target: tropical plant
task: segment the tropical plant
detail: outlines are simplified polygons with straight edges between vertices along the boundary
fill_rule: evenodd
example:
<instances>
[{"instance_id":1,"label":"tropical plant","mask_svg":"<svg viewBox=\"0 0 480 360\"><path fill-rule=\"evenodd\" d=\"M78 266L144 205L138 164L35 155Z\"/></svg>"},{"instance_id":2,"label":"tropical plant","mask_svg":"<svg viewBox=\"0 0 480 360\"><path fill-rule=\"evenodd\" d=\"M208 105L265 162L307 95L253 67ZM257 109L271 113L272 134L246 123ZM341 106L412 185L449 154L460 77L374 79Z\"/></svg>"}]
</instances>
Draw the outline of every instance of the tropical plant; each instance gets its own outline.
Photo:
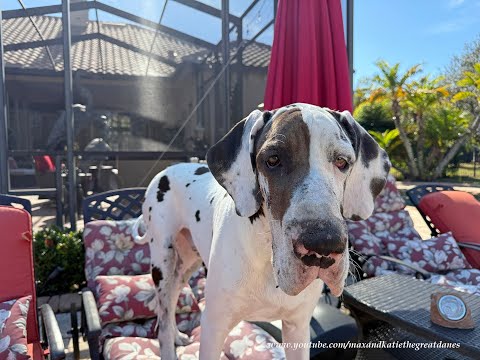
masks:
<instances>
[{"instance_id":1,"label":"tropical plant","mask_svg":"<svg viewBox=\"0 0 480 360\"><path fill-rule=\"evenodd\" d=\"M439 77L432 79L427 75L418 80L414 80L406 85L406 95L403 104L410 116L416 124L416 163L418 170L418 177L424 179L427 175L427 167L425 162L426 142L425 119L426 115L432 110L435 104L438 104L442 97L447 97L449 93L446 86L440 84L443 78Z\"/></svg>"},{"instance_id":2,"label":"tropical plant","mask_svg":"<svg viewBox=\"0 0 480 360\"><path fill-rule=\"evenodd\" d=\"M398 129L392 129L381 132L379 131L369 130L369 132L372 136L382 148L386 150L389 155L393 168L405 175L406 169L405 154L399 134Z\"/></svg>"},{"instance_id":3,"label":"tropical plant","mask_svg":"<svg viewBox=\"0 0 480 360\"><path fill-rule=\"evenodd\" d=\"M407 165L410 173L414 178L418 178L419 172L414 153L412 143L408 135L402 116L402 102L406 99L407 93L407 84L413 77L421 72L421 65L419 64L413 66L401 73L399 62L391 66L385 61L381 60L375 64L381 72L373 77L372 82L374 86L371 92L369 102L386 101L389 103L392 114L392 119L401 139L407 155Z\"/></svg>"},{"instance_id":4,"label":"tropical plant","mask_svg":"<svg viewBox=\"0 0 480 360\"><path fill-rule=\"evenodd\" d=\"M438 177L442 175L447 165L455 156L464 144L477 133L480 126L480 62L473 65L471 70L464 71L464 77L457 82L457 85L461 90L454 95L452 99L454 102L458 102L467 100L471 100L474 107L472 112L468 115L469 119L468 124L463 132L460 133L457 139L434 170L434 177Z\"/></svg>"},{"instance_id":5,"label":"tropical plant","mask_svg":"<svg viewBox=\"0 0 480 360\"><path fill-rule=\"evenodd\" d=\"M388 108L394 126L397 131L404 151L388 150L393 165L407 178L429 180L442 176L447 166L459 152L472 142L473 135L477 134L480 124L478 117L480 98L480 64L474 64L471 69L465 71L462 79L452 86L446 84L443 77L420 76L421 69L420 65L416 65L402 72L398 63L391 66L383 60L376 63L380 72L370 80L371 86L364 84L359 98L363 99L363 103L359 104L355 113L364 126L372 125L367 129L378 131L374 134L379 142L386 141L385 136L394 136L388 133L382 134L387 128L380 126L386 113L382 108ZM453 94L449 89L454 89Z\"/></svg>"},{"instance_id":6,"label":"tropical plant","mask_svg":"<svg viewBox=\"0 0 480 360\"><path fill-rule=\"evenodd\" d=\"M354 117L367 131L372 130L380 132L387 130L395 129L392 119L391 111L387 102L383 101L383 102L378 101L374 102L365 101L357 106L354 111Z\"/></svg>"}]
</instances>

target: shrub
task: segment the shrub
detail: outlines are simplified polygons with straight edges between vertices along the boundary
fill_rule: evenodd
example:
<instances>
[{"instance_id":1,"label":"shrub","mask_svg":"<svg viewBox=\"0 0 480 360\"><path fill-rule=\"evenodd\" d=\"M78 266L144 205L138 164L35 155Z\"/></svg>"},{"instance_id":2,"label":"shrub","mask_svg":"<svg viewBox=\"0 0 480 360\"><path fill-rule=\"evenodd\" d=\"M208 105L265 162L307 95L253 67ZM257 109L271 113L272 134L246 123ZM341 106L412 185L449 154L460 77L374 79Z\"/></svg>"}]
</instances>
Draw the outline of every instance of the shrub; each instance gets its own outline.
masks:
<instances>
[{"instance_id":1,"label":"shrub","mask_svg":"<svg viewBox=\"0 0 480 360\"><path fill-rule=\"evenodd\" d=\"M57 294L76 291L85 283L84 264L84 251L81 232L75 232L67 230L62 230L54 226L43 229L35 233L34 238L34 257L35 275L38 295L46 295Z\"/></svg>"}]
</instances>

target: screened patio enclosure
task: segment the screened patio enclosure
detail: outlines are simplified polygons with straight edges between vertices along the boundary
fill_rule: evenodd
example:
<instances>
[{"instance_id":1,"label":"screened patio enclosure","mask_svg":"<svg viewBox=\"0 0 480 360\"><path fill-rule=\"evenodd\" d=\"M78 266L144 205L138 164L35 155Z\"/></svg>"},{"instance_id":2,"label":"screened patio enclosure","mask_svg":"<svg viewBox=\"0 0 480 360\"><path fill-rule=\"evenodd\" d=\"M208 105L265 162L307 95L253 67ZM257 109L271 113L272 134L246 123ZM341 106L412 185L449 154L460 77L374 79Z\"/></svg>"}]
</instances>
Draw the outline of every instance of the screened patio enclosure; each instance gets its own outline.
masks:
<instances>
[{"instance_id":1,"label":"screened patio enclosure","mask_svg":"<svg viewBox=\"0 0 480 360\"><path fill-rule=\"evenodd\" d=\"M65 215L74 220L81 200L78 191L85 179L98 179L102 169L114 174L102 188L146 186L155 174L170 163L204 157L207 148L215 142L235 123L254 109L262 106L272 41L277 0L2 0L1 4L0 49L0 192L21 195L38 195L56 199L57 224L62 226ZM342 0L345 19L348 7L352 18L353 0Z\"/></svg>"},{"instance_id":2,"label":"screened patio enclosure","mask_svg":"<svg viewBox=\"0 0 480 360\"><path fill-rule=\"evenodd\" d=\"M60 201L70 198L74 203L78 178L76 168L88 173L81 163L93 163L100 160L115 167L122 186L146 186L151 178L168 161L188 160L192 156L203 158L208 147L212 144L246 113L262 103L272 38L275 0L238 1L218 0L123 1L119 0L89 1L82 0L46 1L2 1L2 80L5 84L4 90L6 127L2 127L8 141L2 141L2 193L55 195L61 182L70 189ZM50 165L41 167L48 154Z\"/></svg>"}]
</instances>

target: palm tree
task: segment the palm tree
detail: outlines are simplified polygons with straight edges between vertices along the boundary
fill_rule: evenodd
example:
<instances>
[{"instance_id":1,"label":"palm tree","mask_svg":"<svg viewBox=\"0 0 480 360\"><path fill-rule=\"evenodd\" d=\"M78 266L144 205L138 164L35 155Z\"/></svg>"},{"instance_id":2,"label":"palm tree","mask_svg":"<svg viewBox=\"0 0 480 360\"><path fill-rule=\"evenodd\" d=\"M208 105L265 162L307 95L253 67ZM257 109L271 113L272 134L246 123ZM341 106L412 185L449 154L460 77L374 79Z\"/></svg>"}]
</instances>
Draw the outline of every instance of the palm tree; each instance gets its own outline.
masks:
<instances>
[{"instance_id":1,"label":"palm tree","mask_svg":"<svg viewBox=\"0 0 480 360\"><path fill-rule=\"evenodd\" d=\"M405 148L407 155L407 166L412 177L419 178L419 170L416 162L412 144L402 121L402 112L401 103L406 99L407 93L407 85L413 76L421 72L421 65L419 64L413 66L402 73L399 69L399 62L391 66L385 61L381 60L375 64L381 72L374 77L373 81L376 86L372 92L369 101L387 100L390 104L396 129L398 129L400 138Z\"/></svg>"},{"instance_id":2,"label":"palm tree","mask_svg":"<svg viewBox=\"0 0 480 360\"><path fill-rule=\"evenodd\" d=\"M410 112L412 112L417 128L416 147L417 161L416 161L419 173L419 178L424 179L426 174L425 153L425 139L426 135L425 126L425 114L429 112L434 105L439 102L441 98L449 95L449 93L446 86L439 85L443 79L441 76L431 80L428 75L421 78L417 81L413 81L406 86L406 94L404 104Z\"/></svg>"}]
</instances>

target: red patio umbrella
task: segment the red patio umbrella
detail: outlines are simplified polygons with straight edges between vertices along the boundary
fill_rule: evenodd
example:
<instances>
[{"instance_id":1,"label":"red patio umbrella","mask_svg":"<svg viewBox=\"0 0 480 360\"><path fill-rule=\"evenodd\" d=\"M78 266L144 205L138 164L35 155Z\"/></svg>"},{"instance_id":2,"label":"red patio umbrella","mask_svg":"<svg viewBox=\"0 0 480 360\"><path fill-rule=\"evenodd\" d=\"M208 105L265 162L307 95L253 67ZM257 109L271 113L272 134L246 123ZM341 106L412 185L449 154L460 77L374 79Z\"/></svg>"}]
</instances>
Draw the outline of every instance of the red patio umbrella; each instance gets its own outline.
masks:
<instances>
[{"instance_id":1,"label":"red patio umbrella","mask_svg":"<svg viewBox=\"0 0 480 360\"><path fill-rule=\"evenodd\" d=\"M349 77L349 72L340 0L280 0L278 8L274 31L274 38L269 68L264 102L266 109L272 109L296 102L304 102L339 110L352 110L352 102Z\"/></svg>"}]
</instances>

